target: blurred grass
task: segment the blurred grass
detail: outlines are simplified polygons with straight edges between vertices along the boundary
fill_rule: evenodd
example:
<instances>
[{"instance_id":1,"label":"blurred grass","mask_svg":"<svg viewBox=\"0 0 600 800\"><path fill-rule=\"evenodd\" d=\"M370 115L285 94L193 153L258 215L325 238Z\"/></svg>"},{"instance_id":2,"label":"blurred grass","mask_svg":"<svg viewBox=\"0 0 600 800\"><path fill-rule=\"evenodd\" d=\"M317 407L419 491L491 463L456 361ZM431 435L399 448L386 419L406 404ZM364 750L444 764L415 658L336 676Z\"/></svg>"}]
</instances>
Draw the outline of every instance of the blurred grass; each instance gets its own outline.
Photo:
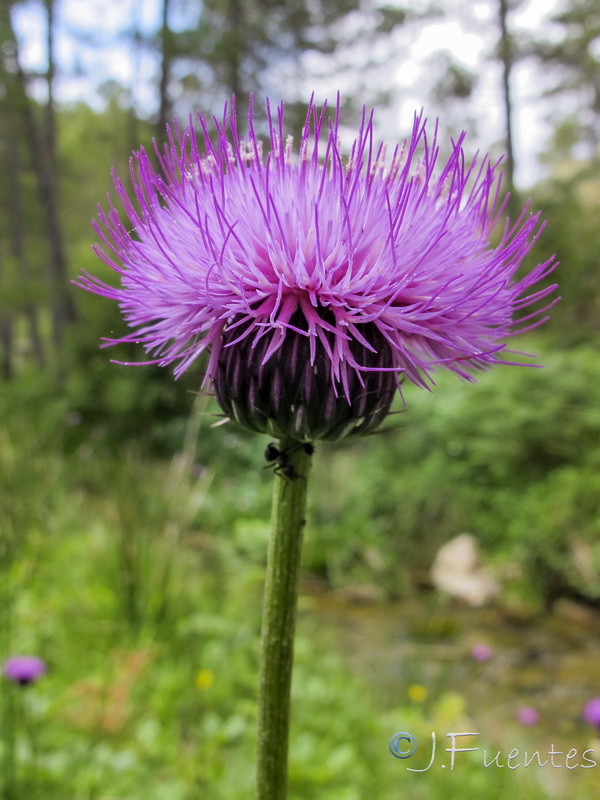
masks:
<instances>
[{"instance_id":1,"label":"blurred grass","mask_svg":"<svg viewBox=\"0 0 600 800\"><path fill-rule=\"evenodd\" d=\"M22 695L28 702L16 731L18 800L141 798L160 800L252 796L255 706L262 581L272 479L261 454L267 440L249 436L230 425L212 429L217 410L207 399L160 377L108 365L103 354L89 363L89 384L80 372L58 395L48 378L25 371L1 396L0 463L1 655L20 652L40 655L48 662L48 675ZM600 596L597 468L600 455L600 367L593 346L545 354L543 370L500 368L471 387L446 378L433 394L408 392L409 410L390 417L392 431L337 446L318 445L304 566L332 589L367 584L381 600L413 595L427 587L429 565L439 545L458 532L472 530L496 564L519 563L521 572L507 589L534 611L561 594L593 602ZM295 675L290 797L352 800L366 797L457 798L567 797L594 798L595 770L573 770L557 790L546 787L550 771L486 769L466 755L451 777L439 768L413 774L387 752L387 741L398 728L413 731L420 741L428 741L432 730L468 730L466 699L441 690L437 702L421 707L402 697L384 707L367 678L351 668L335 640L301 619ZM589 559L584 575L574 555L583 547ZM4 708L14 687L2 682ZM7 758L5 720L0 757Z\"/></svg>"}]
</instances>

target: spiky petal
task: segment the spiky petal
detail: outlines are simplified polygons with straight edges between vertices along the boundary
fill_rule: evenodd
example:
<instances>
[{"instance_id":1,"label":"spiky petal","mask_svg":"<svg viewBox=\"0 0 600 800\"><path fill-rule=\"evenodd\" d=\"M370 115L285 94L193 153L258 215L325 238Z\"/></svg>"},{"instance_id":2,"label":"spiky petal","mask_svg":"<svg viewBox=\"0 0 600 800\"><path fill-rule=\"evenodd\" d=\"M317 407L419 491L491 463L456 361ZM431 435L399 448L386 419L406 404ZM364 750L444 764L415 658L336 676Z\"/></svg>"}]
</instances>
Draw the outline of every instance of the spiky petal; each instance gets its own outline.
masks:
<instances>
[{"instance_id":1,"label":"spiky petal","mask_svg":"<svg viewBox=\"0 0 600 800\"><path fill-rule=\"evenodd\" d=\"M158 171L143 149L133 155L131 169L135 202L115 176L117 192L134 231L127 228L115 206L99 211L96 227L104 245L96 253L122 277L117 289L87 274L77 281L82 287L118 301L133 333L115 341L140 341L160 366L176 362L175 375L180 375L205 351L210 353L205 380L211 383L222 373L226 351L243 345L246 355L261 353L253 369L268 363L281 349L280 358L302 336L309 364L324 363L333 395L349 405L370 372L389 372L396 383L403 377L422 387L431 387L434 369L444 367L469 380L479 370L501 362L507 338L518 327L532 327L544 321L544 301L556 288L544 280L555 266L552 258L518 279L515 274L543 227L527 206L513 226L506 223L497 245L490 241L504 210L499 197L500 173L487 157L466 162L461 134L445 164L439 165L437 125L430 137L424 117L415 115L411 136L390 154L373 142L373 114L364 112L358 135L346 160L340 151L339 102L331 119L311 101L297 151L284 131L282 104L274 118L269 111L269 141L266 154L254 131L251 106L248 138L239 137L235 109L213 122L217 139L211 141L208 121L198 116L202 137L197 137L192 119L182 131L176 125L163 152L157 151ZM523 316L522 309L535 305L535 311Z\"/></svg>"}]
</instances>

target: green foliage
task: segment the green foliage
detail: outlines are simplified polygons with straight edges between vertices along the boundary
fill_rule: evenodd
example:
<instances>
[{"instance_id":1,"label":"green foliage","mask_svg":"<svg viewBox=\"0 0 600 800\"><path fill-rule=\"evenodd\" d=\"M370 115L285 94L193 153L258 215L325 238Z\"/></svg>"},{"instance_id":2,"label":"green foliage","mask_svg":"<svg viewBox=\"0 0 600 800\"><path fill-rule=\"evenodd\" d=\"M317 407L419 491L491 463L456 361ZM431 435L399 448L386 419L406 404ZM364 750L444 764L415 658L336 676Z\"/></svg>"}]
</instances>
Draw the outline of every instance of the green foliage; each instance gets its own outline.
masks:
<instances>
[{"instance_id":1,"label":"green foliage","mask_svg":"<svg viewBox=\"0 0 600 800\"><path fill-rule=\"evenodd\" d=\"M447 376L433 393L407 392L408 410L395 417L396 431L341 445L333 451L320 447L313 497L316 531L307 541L307 560L314 569L325 572L336 587L350 580L374 584L394 594L428 583L428 572L438 547L453 536L466 531L475 533L486 551L500 561L514 561L522 565L526 581L535 575L539 596L549 598L560 592L596 599L600 586L597 533L597 474L600 463L600 396L600 368L595 349L584 347L542 355L543 369L500 368L482 376L477 386L469 386ZM588 549L592 559L584 576L576 565Z\"/></svg>"},{"instance_id":2,"label":"green foliage","mask_svg":"<svg viewBox=\"0 0 600 800\"><path fill-rule=\"evenodd\" d=\"M48 663L48 674L24 691L4 683L2 697L15 699L16 800L38 796L50 800L72 797L139 797L140 786L151 800L206 798L216 800L252 794L264 527L272 478L257 447L233 431L219 430L220 448L204 437L207 410L199 399L182 448L169 462L156 461L127 441L120 450L93 446L93 438L76 447L65 447L63 412L70 404L64 397L32 408L39 388L30 379L20 383L20 403L3 395L0 446L0 534L2 561L2 653L39 653ZM402 794L427 800L444 795L453 800L480 794L491 800L504 800L517 794L540 800L546 796L536 772L483 769L480 761L463 756L450 780L440 767L425 774L411 773L386 750L389 738L396 730L412 730L420 742L428 742L432 731L467 730L466 697L449 689L436 691L428 704L405 702L404 686L410 675L424 681L432 666L427 661L402 664L392 701L380 699L378 686L353 671L347 655L321 627L318 613L306 602L300 617L296 654L290 774L291 796L306 799L327 796L356 800L370 795L391 800ZM402 418L405 431L348 445L340 458L319 447L312 518L327 510L325 477L332 465L345 471L356 492L386 448L401 452L416 449L430 396ZM457 422L457 409L465 399L456 395L446 418L425 444L430 451L440 433ZM586 774L576 775L579 798L594 797L585 787ZM390 461L384 461L377 475L390 483ZM342 518L352 548L351 508ZM314 545L321 526L310 524L308 534ZM343 530L337 530L336 548L344 550ZM431 644L446 636L430 628ZM355 520L356 527L369 532L369 522ZM378 534L386 531L382 513ZM7 743L6 721L0 736ZM422 753L417 768L427 766Z\"/></svg>"},{"instance_id":3,"label":"green foliage","mask_svg":"<svg viewBox=\"0 0 600 800\"><path fill-rule=\"evenodd\" d=\"M61 110L58 116L58 164L57 171L60 181L62 217L65 239L69 244L74 273L79 275L82 267L99 263L91 252L91 244L96 238L91 225L92 218L96 216L98 203L104 205L107 193L115 194L111 173L113 168L127 185L130 157L133 150L138 150L143 144L150 145L152 133L150 125L134 117L130 109L122 109L114 99L102 113L95 112L83 102Z\"/></svg>"},{"instance_id":4,"label":"green foliage","mask_svg":"<svg viewBox=\"0 0 600 800\"><path fill-rule=\"evenodd\" d=\"M439 546L465 530L476 534L486 553L501 564L520 564L522 590L539 603L563 594L595 601L600 597L600 553L596 539L600 427L599 368L595 348L584 346L540 355L541 369L506 367L482 375L477 385L467 385L448 375L431 394L412 389L407 393L408 411L399 403L387 432L333 446L318 444L310 502L311 524L305 543L305 566L338 589L355 585L370 597L401 596L430 584L429 571ZM202 428L193 470L219 476L215 497L208 491L194 523L202 530L224 530L233 552L262 568L270 504L270 483L262 453L266 443L233 426L211 427L219 418L217 405L195 394L200 376L173 382L169 371L146 366L130 370L108 362L91 335L77 342L77 367L70 370L62 394L57 396L51 382L33 374L4 394L5 415L18 403L42 441L77 460L76 471L84 485L101 492L107 459L170 458L183 446L189 410L196 397L197 419ZM116 530L135 527L136 507L120 512ZM115 498L136 496L125 478L118 477ZM111 310L108 304L90 303L90 314ZM538 350L542 341L533 341L530 349ZM222 492L231 499L222 504Z\"/></svg>"},{"instance_id":5,"label":"green foliage","mask_svg":"<svg viewBox=\"0 0 600 800\"><path fill-rule=\"evenodd\" d=\"M567 0L552 17L554 35L543 40L538 39L527 48L538 58L547 72L556 74L555 84L547 94L568 98L575 101L583 135L581 139L590 143L593 151L597 150L597 125L600 112L600 61L596 44L600 31L600 18L595 0ZM563 120L561 103L555 103L558 124ZM564 104L570 110L573 106Z\"/></svg>"},{"instance_id":6,"label":"green foliage","mask_svg":"<svg viewBox=\"0 0 600 800\"><path fill-rule=\"evenodd\" d=\"M178 382L174 382L171 370L150 366L134 369L111 363L111 359L122 362L144 361L144 355L135 345L121 345L108 350L100 349L101 341L97 331L103 330L109 332L124 329L118 309L110 304L85 297L81 304L89 326L83 330L73 331L65 387L65 398L68 398L70 419L77 423L70 427L67 438L74 448L91 436L97 444L103 443L114 448L125 440L135 441L142 450L156 454L171 454L181 443L188 415L194 396L200 389L202 375L189 373Z\"/></svg>"},{"instance_id":7,"label":"green foliage","mask_svg":"<svg viewBox=\"0 0 600 800\"><path fill-rule=\"evenodd\" d=\"M540 260L556 254L560 263L554 276L560 287L561 301L552 311L552 316L555 321L555 330L560 330L561 346L585 342L591 333L597 333L600 316L600 264L598 255L600 251L600 173L597 165L563 159L555 177L552 181L538 187L536 194L536 204L541 210L547 225L539 241L536 256Z\"/></svg>"}]
</instances>

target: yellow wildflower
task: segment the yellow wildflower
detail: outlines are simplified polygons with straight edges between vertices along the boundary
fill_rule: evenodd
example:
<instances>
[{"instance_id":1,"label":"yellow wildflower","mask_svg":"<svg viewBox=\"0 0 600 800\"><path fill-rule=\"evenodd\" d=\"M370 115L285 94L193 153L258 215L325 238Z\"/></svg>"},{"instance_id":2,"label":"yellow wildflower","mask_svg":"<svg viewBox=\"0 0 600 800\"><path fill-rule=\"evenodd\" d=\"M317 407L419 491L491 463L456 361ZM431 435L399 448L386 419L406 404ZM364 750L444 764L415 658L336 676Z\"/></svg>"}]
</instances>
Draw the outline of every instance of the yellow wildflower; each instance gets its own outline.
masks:
<instances>
[{"instance_id":1,"label":"yellow wildflower","mask_svg":"<svg viewBox=\"0 0 600 800\"><path fill-rule=\"evenodd\" d=\"M208 669L201 669L198 673L196 677L195 683L197 688L203 691L209 689L212 685L214 681L214 674L212 670Z\"/></svg>"},{"instance_id":2,"label":"yellow wildflower","mask_svg":"<svg viewBox=\"0 0 600 800\"><path fill-rule=\"evenodd\" d=\"M411 701L417 703L421 703L425 701L428 695L427 689L419 684L414 684L408 687L408 695Z\"/></svg>"}]
</instances>

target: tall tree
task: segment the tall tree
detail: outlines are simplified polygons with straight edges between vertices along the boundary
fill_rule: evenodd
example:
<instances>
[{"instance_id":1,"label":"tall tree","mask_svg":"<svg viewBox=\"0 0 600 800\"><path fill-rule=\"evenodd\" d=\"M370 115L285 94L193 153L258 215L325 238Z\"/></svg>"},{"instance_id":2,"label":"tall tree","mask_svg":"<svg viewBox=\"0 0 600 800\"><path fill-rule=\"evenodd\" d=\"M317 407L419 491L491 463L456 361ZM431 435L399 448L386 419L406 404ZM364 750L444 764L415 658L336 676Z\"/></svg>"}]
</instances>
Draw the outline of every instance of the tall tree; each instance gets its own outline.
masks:
<instances>
[{"instance_id":1,"label":"tall tree","mask_svg":"<svg viewBox=\"0 0 600 800\"><path fill-rule=\"evenodd\" d=\"M341 66L354 47L367 54L375 51L374 40L386 38L407 19L407 13L401 8L376 0L366 4L360 0L317 0L313 3L296 0L205 0L202 4L192 6L186 17L184 3L179 4L179 24L176 29L171 25L168 39L173 43L170 58L170 88L161 83L161 92L170 90L177 113L186 112L191 107L217 110L225 97L234 92L241 107L250 93L288 98L288 111L293 114L294 100L306 95L306 55L310 54L321 57L330 75ZM382 84L372 81L360 87L362 102L369 102ZM354 81L362 79L359 69L354 69ZM390 58L397 61L398 55L390 49ZM171 9L178 7L177 0L171 0Z\"/></svg>"},{"instance_id":2,"label":"tall tree","mask_svg":"<svg viewBox=\"0 0 600 800\"><path fill-rule=\"evenodd\" d=\"M36 293L36 280L29 249L27 245L28 221L23 197L24 173L19 144L21 137L16 135L21 128L20 121L10 103L11 97L10 87L3 81L8 93L0 107L0 168L6 179L2 198L4 251L0 254L0 276L7 299L0 309L0 317L4 356L4 373L7 378L12 377L13 370L12 366L13 324L20 312L25 316L29 329L29 337L35 361L40 368L46 363L40 330L38 309L34 301Z\"/></svg>"},{"instance_id":3,"label":"tall tree","mask_svg":"<svg viewBox=\"0 0 600 800\"><path fill-rule=\"evenodd\" d=\"M538 58L546 72L554 76L554 84L547 92L548 97L561 97L561 104L553 103L552 120L555 125L570 128L573 145L579 143L585 146L588 156L596 160L600 159L600 47L600 8L597 0L563 0L561 10L551 18L552 28L552 39L542 39L538 37L530 47L532 54Z\"/></svg>"},{"instance_id":4,"label":"tall tree","mask_svg":"<svg viewBox=\"0 0 600 800\"><path fill-rule=\"evenodd\" d=\"M55 0L44 0L46 15L46 46L47 56L46 75L47 97L44 111L45 121L45 127L46 151L55 170L56 142L56 115L55 110L54 87L56 72L54 46L55 18Z\"/></svg>"},{"instance_id":5,"label":"tall tree","mask_svg":"<svg viewBox=\"0 0 600 800\"><path fill-rule=\"evenodd\" d=\"M243 5L241 0L228 0L228 46L227 46L229 74L228 81L230 91L236 96L241 95L242 91L241 58L243 51L243 26L244 22L243 13Z\"/></svg>"},{"instance_id":6,"label":"tall tree","mask_svg":"<svg viewBox=\"0 0 600 800\"><path fill-rule=\"evenodd\" d=\"M7 0L0 2L0 28L3 32L3 51L5 62L3 73L10 82L14 109L21 122L23 134L28 147L35 176L47 248L47 263L52 302L53 338L55 346L60 346L65 327L76 319L76 311L70 287L65 248L60 218L60 200L52 154L49 150L49 134L36 112L34 104L28 93L28 79L20 60L18 41L14 31L11 15L11 3ZM53 64L48 70L49 76L54 74ZM49 21L53 18L50 12Z\"/></svg>"},{"instance_id":7,"label":"tall tree","mask_svg":"<svg viewBox=\"0 0 600 800\"><path fill-rule=\"evenodd\" d=\"M0 304L0 376L7 380L11 379L14 371L13 364L13 320L8 305L5 301ZM4 253L0 241L0 292L5 290L7 284Z\"/></svg>"},{"instance_id":8,"label":"tall tree","mask_svg":"<svg viewBox=\"0 0 600 800\"><path fill-rule=\"evenodd\" d=\"M498 0L498 18L500 35L499 39L498 52L502 68L502 97L504 112L504 134L506 153L504 173L506 180L506 187L514 201L515 191L514 177L515 171L515 160L513 138L513 102L511 81L514 59L512 38L509 32L508 24L509 4L508 0Z\"/></svg>"},{"instance_id":9,"label":"tall tree","mask_svg":"<svg viewBox=\"0 0 600 800\"><path fill-rule=\"evenodd\" d=\"M37 240L39 215L35 197L28 188L31 183L31 169L24 144L25 132L21 110L23 98L17 74L15 41L9 36L0 36L0 171L4 178L0 185L0 238L2 242L0 257L0 337L2 345L2 373L8 379L14 373L14 326L24 316L28 332L28 337L35 363L42 368L46 361L40 329L39 316L40 278L33 255ZM0 19L5 21L9 12L8 6L3 0ZM7 32L7 26L0 26L0 31Z\"/></svg>"},{"instance_id":10,"label":"tall tree","mask_svg":"<svg viewBox=\"0 0 600 800\"><path fill-rule=\"evenodd\" d=\"M161 64L158 84L159 104L159 111L157 125L157 129L159 136L164 132L165 126L172 114L172 101L170 87L172 72L172 64L174 56L173 47L173 35L169 22L169 13L171 0L162 0L161 26L160 33L160 50Z\"/></svg>"}]
</instances>

